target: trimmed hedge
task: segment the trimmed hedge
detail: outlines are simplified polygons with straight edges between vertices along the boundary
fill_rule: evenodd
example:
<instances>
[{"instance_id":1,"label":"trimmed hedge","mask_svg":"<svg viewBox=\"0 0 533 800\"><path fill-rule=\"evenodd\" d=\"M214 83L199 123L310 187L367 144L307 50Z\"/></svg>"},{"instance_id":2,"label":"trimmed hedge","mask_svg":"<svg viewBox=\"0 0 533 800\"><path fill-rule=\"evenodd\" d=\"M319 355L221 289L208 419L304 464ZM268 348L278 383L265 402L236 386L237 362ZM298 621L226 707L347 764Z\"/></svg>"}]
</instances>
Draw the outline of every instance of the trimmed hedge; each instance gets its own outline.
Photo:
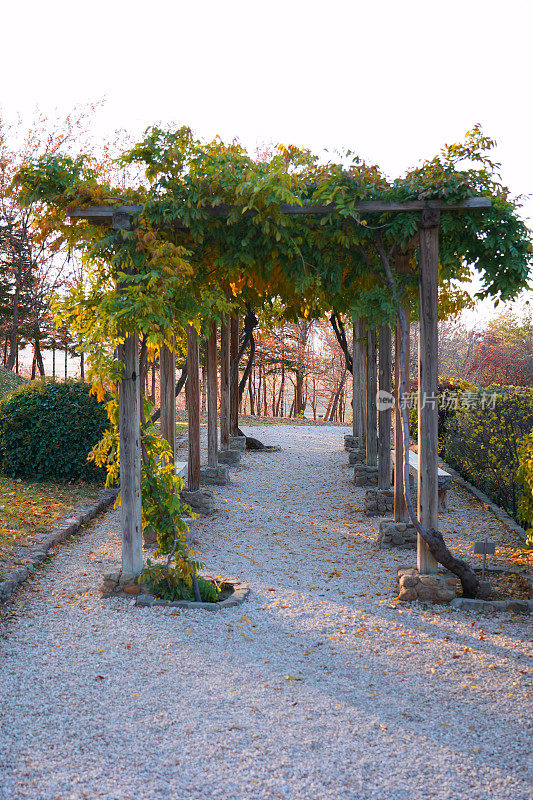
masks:
<instances>
[{"instance_id":1,"label":"trimmed hedge","mask_svg":"<svg viewBox=\"0 0 533 800\"><path fill-rule=\"evenodd\" d=\"M523 440L533 429L533 392L512 387L499 387L482 390L490 394L494 390L495 397L493 406L476 403L469 407L461 407L446 421L443 443L443 458L470 482L478 487L519 522L523 523L523 482L516 479L520 461L520 447Z\"/></svg>"},{"instance_id":2,"label":"trimmed hedge","mask_svg":"<svg viewBox=\"0 0 533 800\"><path fill-rule=\"evenodd\" d=\"M80 381L69 380L64 382L35 381L20 387L0 401L0 468L7 476L41 480L47 479L60 481L79 480L92 481L105 479L105 471L87 460L88 453L101 438L108 422L105 404L99 402L90 393L90 385Z\"/></svg>"}]
</instances>

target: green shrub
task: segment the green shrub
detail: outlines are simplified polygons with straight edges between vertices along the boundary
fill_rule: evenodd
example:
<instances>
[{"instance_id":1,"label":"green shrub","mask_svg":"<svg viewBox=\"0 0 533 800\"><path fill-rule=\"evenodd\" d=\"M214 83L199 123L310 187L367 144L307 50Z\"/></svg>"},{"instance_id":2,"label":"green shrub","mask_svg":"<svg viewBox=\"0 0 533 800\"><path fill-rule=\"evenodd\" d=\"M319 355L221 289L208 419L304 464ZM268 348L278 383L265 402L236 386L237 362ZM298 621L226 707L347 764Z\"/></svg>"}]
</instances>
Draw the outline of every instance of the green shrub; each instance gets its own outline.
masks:
<instances>
[{"instance_id":1,"label":"green shrub","mask_svg":"<svg viewBox=\"0 0 533 800\"><path fill-rule=\"evenodd\" d=\"M528 536L528 545L533 547L533 430L521 440L518 450L519 467L517 473L517 480L520 485L522 490L519 500L519 515L529 527L527 532Z\"/></svg>"},{"instance_id":2,"label":"green shrub","mask_svg":"<svg viewBox=\"0 0 533 800\"><path fill-rule=\"evenodd\" d=\"M174 568L167 569L165 564L151 562L149 558L141 576L141 581L147 585L155 596L161 599L172 601L184 600L189 601L195 601L194 591L191 584L185 581ZM217 602L220 592L215 582L198 576L198 586L202 602L208 602L213 603Z\"/></svg>"},{"instance_id":3,"label":"green shrub","mask_svg":"<svg viewBox=\"0 0 533 800\"><path fill-rule=\"evenodd\" d=\"M523 491L517 480L520 442L533 430L533 392L509 388L495 390L494 401L488 404L473 403L471 407L460 407L446 424L444 440L444 458L468 480L482 490L497 504L513 516L518 521L522 520L519 505Z\"/></svg>"},{"instance_id":4,"label":"green shrub","mask_svg":"<svg viewBox=\"0 0 533 800\"><path fill-rule=\"evenodd\" d=\"M63 383L36 381L20 387L0 401L0 468L7 476L42 480L46 479L65 481L81 479L89 481L105 479L105 472L87 460L88 453L101 437L106 427L107 419L105 404L97 402L96 398L90 395L90 385L80 381L67 381Z\"/></svg>"},{"instance_id":5,"label":"green shrub","mask_svg":"<svg viewBox=\"0 0 533 800\"><path fill-rule=\"evenodd\" d=\"M466 381L446 381L440 378L438 386L438 439L439 455L443 456L444 452L444 439L447 421L452 418L458 409L469 402L468 399L477 388L473 385ZM416 440L418 432L418 412L417 403L411 403L409 409L409 427L410 433ZM411 392L416 394L416 389L412 389Z\"/></svg>"}]
</instances>

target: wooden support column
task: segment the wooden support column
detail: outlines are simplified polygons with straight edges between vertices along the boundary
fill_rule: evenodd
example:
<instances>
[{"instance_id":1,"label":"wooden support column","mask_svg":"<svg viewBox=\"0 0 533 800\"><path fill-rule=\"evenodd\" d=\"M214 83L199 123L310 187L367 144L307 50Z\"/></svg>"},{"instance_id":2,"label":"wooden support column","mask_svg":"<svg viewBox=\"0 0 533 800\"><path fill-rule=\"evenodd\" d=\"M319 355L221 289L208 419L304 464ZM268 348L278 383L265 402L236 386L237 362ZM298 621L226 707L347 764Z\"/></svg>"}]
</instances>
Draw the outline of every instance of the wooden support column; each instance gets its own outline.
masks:
<instances>
[{"instance_id":1,"label":"wooden support column","mask_svg":"<svg viewBox=\"0 0 533 800\"><path fill-rule=\"evenodd\" d=\"M199 372L199 357L198 336L196 330L193 326L187 325L187 363L188 367L187 378L188 422L188 491L197 491L200 486L200 395Z\"/></svg>"},{"instance_id":2,"label":"wooden support column","mask_svg":"<svg viewBox=\"0 0 533 800\"><path fill-rule=\"evenodd\" d=\"M391 327L387 324L379 327L379 389L382 397L382 401L379 413L378 458L378 489L390 489L391 479L391 404L384 407L389 398L392 386L391 373Z\"/></svg>"},{"instance_id":3,"label":"wooden support column","mask_svg":"<svg viewBox=\"0 0 533 800\"><path fill-rule=\"evenodd\" d=\"M221 450L225 450L229 449L230 424L230 351L229 340L230 336L229 317L225 315L222 320L221 326L220 361L220 446Z\"/></svg>"},{"instance_id":4,"label":"wooden support column","mask_svg":"<svg viewBox=\"0 0 533 800\"><path fill-rule=\"evenodd\" d=\"M358 392L358 367L357 344L358 328L357 323L354 322L352 330L353 341L352 352L352 412L353 416L352 433L355 441L359 442L360 428L360 411L357 392Z\"/></svg>"},{"instance_id":5,"label":"wooden support column","mask_svg":"<svg viewBox=\"0 0 533 800\"><path fill-rule=\"evenodd\" d=\"M440 212L432 209L423 211L419 232L419 374L418 405L418 449L419 461L418 484L418 517L421 524L427 529L438 530L438 405L437 401L438 379L438 279L439 247L439 230ZM422 573L436 573L439 565L423 540L419 535L417 551L418 570Z\"/></svg>"},{"instance_id":6,"label":"wooden support column","mask_svg":"<svg viewBox=\"0 0 533 800\"><path fill-rule=\"evenodd\" d=\"M216 467L218 464L218 440L217 417L218 384L217 377L217 326L213 323L207 344L207 403L208 425L208 467Z\"/></svg>"},{"instance_id":7,"label":"wooden support column","mask_svg":"<svg viewBox=\"0 0 533 800\"><path fill-rule=\"evenodd\" d=\"M239 380L238 365L235 367L238 358L239 344L239 324L238 315L230 315L230 381L233 376L233 373L236 368L236 377L235 381L231 383L230 390L230 436L238 436L239 396Z\"/></svg>"},{"instance_id":8,"label":"wooden support column","mask_svg":"<svg viewBox=\"0 0 533 800\"><path fill-rule=\"evenodd\" d=\"M176 414L175 407L176 403L175 392L175 356L173 352L167 345L162 345L160 352L160 375L161 385L160 389L161 399L161 434L171 446L174 461L175 459L176 429Z\"/></svg>"},{"instance_id":9,"label":"wooden support column","mask_svg":"<svg viewBox=\"0 0 533 800\"><path fill-rule=\"evenodd\" d=\"M119 388L120 479L122 555L122 572L137 575L142 571L142 525L140 427L140 384L138 372L138 335L126 336L124 343L118 346L118 358L122 362L123 376Z\"/></svg>"},{"instance_id":10,"label":"wooden support column","mask_svg":"<svg viewBox=\"0 0 533 800\"><path fill-rule=\"evenodd\" d=\"M377 426L377 404L376 400L377 390L377 363L376 330L370 327L367 332L366 384L366 465L370 467L377 467L377 451L378 447Z\"/></svg>"},{"instance_id":11,"label":"wooden support column","mask_svg":"<svg viewBox=\"0 0 533 800\"><path fill-rule=\"evenodd\" d=\"M395 376L394 380L395 390L395 410L394 415L395 437L394 495L394 521L399 522L405 522L409 519L404 497L404 490L403 475L404 447L401 420L400 397L400 353L402 337L402 331L399 322L397 322L395 334ZM409 366L410 338L408 334L406 353L406 392L409 392ZM410 325L410 313L409 308L404 308L408 329Z\"/></svg>"},{"instance_id":12,"label":"wooden support column","mask_svg":"<svg viewBox=\"0 0 533 800\"><path fill-rule=\"evenodd\" d=\"M356 322L357 334L357 345L356 349L357 359L357 394L358 412L360 424L359 433L359 448L365 448L367 439L366 432L366 424L367 416L366 412L367 404L366 395L367 389L366 368L367 350L366 325L364 321L360 319Z\"/></svg>"}]
</instances>

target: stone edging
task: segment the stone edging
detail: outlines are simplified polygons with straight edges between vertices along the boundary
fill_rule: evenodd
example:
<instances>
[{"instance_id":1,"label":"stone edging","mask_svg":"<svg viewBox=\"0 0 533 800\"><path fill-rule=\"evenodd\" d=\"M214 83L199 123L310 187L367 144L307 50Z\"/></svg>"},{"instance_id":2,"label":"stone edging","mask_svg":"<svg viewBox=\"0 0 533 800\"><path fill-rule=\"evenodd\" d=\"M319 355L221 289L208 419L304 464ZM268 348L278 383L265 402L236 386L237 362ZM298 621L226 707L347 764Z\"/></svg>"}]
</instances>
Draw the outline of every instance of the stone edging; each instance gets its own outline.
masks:
<instances>
[{"instance_id":1,"label":"stone edging","mask_svg":"<svg viewBox=\"0 0 533 800\"><path fill-rule=\"evenodd\" d=\"M25 563L7 570L7 575L0 582L0 602L7 600L19 585L25 581L35 570L38 565L43 562L51 548L70 537L91 520L111 505L115 500L118 494L118 490L106 490L101 492L98 501L88 505L80 507L77 511L76 516L70 516L56 522L53 528L41 534L40 538L29 548L24 548L23 556Z\"/></svg>"},{"instance_id":2,"label":"stone edging","mask_svg":"<svg viewBox=\"0 0 533 800\"><path fill-rule=\"evenodd\" d=\"M234 607L241 605L246 599L250 593L250 589L247 584L235 581L225 580L224 583L231 583L234 588L233 594L224 600L218 603L211 603L191 601L168 601L156 598L153 595L146 591L136 596L135 605L142 607L160 607L190 609L204 609L216 611Z\"/></svg>"},{"instance_id":3,"label":"stone edging","mask_svg":"<svg viewBox=\"0 0 533 800\"><path fill-rule=\"evenodd\" d=\"M465 611L487 611L497 613L507 611L518 613L533 614L533 600L520 600L516 599L502 600L488 600L458 597L451 600L448 607Z\"/></svg>"},{"instance_id":4,"label":"stone edging","mask_svg":"<svg viewBox=\"0 0 533 800\"><path fill-rule=\"evenodd\" d=\"M458 472L439 458L439 462L446 471L450 473L455 481L473 494L479 500L480 500L485 508L493 513L499 521L516 533L523 539L527 540L527 533L517 522L501 508L491 501L489 497L476 487L463 478ZM487 602L498 602L496 601L484 601Z\"/></svg>"}]
</instances>

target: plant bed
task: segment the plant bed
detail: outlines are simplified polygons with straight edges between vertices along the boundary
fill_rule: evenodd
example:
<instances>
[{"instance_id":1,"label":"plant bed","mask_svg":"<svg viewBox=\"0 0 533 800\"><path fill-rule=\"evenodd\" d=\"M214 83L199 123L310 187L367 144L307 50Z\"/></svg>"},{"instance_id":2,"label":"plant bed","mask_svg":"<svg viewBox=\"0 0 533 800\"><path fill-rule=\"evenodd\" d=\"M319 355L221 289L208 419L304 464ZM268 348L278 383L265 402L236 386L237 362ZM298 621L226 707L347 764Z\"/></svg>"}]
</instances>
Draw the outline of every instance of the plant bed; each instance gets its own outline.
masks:
<instances>
[{"instance_id":1,"label":"plant bed","mask_svg":"<svg viewBox=\"0 0 533 800\"><path fill-rule=\"evenodd\" d=\"M157 597L149 590L145 589L143 592L136 595L135 605L143 607L152 607L156 606L189 609L195 609L220 610L235 607L241 605L247 597L250 591L248 586L244 583L230 580L217 581L219 590L217 599L213 602L200 602L192 600L169 600ZM202 576L208 579L211 576Z\"/></svg>"},{"instance_id":2,"label":"plant bed","mask_svg":"<svg viewBox=\"0 0 533 800\"><path fill-rule=\"evenodd\" d=\"M485 575L484 582L481 581L481 570L475 570L480 580L482 590L479 595L479 599L489 601L530 600L533 588L533 574L523 573L517 570L501 568L485 569ZM458 597L462 597L462 589L458 588Z\"/></svg>"},{"instance_id":3,"label":"plant bed","mask_svg":"<svg viewBox=\"0 0 533 800\"><path fill-rule=\"evenodd\" d=\"M204 573L199 575L200 591L206 594L205 588L210 584L216 584L218 595L211 601L197 601L193 599L192 589L186 587L184 594L180 599L172 599L172 595L165 590L158 594L156 586L150 586L146 583L140 582L138 576L118 572L104 573L101 591L104 598L115 597L124 597L135 598L135 604L144 607L158 606L162 607L191 608L204 608L212 610L217 610L234 607L243 603L250 591L248 585L237 580L223 579Z\"/></svg>"}]
</instances>

